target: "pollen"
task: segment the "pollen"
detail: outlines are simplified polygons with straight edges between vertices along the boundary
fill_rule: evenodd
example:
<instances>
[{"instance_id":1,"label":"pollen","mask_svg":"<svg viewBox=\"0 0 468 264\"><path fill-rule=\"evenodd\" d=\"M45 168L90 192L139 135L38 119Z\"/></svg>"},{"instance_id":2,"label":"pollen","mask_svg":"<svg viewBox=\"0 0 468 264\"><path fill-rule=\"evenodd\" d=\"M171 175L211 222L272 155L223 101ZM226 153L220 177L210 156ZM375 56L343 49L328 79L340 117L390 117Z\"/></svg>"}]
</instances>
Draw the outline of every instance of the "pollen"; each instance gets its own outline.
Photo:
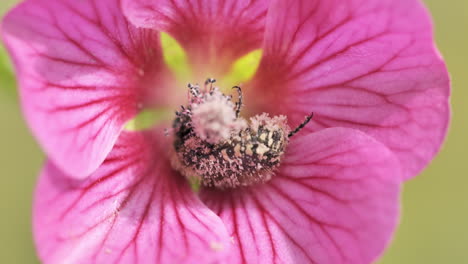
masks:
<instances>
[{"instance_id":1,"label":"pollen","mask_svg":"<svg viewBox=\"0 0 468 264\"><path fill-rule=\"evenodd\" d=\"M234 103L231 96L221 93L219 89L213 86L215 79L207 79L203 90L197 85L188 85L189 90L188 103L176 112L176 117L173 123L173 149L171 157L172 166L188 179L191 183L196 182L205 187L212 187L220 189L235 188L263 183L270 180L279 166L291 136L298 132L310 120L311 116L297 128L291 131L288 125L286 116L279 115L271 117L266 113L254 116L249 121L239 116L243 104L241 87L232 87L238 91L238 100Z\"/></svg>"},{"instance_id":2,"label":"pollen","mask_svg":"<svg viewBox=\"0 0 468 264\"><path fill-rule=\"evenodd\" d=\"M222 244L218 242L214 242L214 241L210 243L210 248L214 251L219 252L217 251L222 251L224 248Z\"/></svg>"},{"instance_id":3,"label":"pollen","mask_svg":"<svg viewBox=\"0 0 468 264\"><path fill-rule=\"evenodd\" d=\"M225 96L219 90L214 89L211 94L206 95L200 103L194 103L192 107L192 114L191 118L194 131L199 138L209 143L215 144L229 139L231 135L236 133L247 126L245 120L236 118L236 114L234 109L234 105L230 100L230 98Z\"/></svg>"}]
</instances>

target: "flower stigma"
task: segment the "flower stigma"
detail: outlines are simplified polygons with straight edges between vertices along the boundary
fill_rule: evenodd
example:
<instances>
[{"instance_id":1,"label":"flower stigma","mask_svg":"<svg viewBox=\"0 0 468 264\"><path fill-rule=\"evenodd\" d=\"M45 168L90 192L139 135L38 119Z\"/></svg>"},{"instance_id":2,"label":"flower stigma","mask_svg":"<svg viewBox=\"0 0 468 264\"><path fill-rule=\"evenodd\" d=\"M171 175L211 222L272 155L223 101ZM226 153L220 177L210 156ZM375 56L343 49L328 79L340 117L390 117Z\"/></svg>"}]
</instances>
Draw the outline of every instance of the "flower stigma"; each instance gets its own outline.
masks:
<instances>
[{"instance_id":1,"label":"flower stigma","mask_svg":"<svg viewBox=\"0 0 468 264\"><path fill-rule=\"evenodd\" d=\"M172 166L191 182L206 187L214 187L220 189L227 189L253 185L266 182L270 180L279 166L290 138L304 127L312 119L312 114L306 117L305 121L295 129L291 130L284 115L270 117L268 113L264 113L251 117L249 121L240 116L243 103L242 90L238 85L232 88L237 90L238 96L237 102L233 102L232 96L222 93L219 88L214 86L215 79L207 79L203 88L197 85L188 84L188 105L181 107L180 111L176 111L176 116L173 122L172 136L174 140L171 158Z\"/></svg>"}]
</instances>

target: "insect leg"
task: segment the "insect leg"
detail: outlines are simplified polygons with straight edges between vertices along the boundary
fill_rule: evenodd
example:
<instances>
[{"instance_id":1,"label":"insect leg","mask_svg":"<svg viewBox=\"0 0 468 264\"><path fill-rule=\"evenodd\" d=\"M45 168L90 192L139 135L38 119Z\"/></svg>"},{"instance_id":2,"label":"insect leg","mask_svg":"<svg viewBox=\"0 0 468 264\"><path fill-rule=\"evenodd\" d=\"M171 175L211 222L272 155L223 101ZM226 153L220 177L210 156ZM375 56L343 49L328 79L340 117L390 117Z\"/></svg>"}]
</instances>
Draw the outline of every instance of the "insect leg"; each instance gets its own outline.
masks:
<instances>
[{"instance_id":1,"label":"insect leg","mask_svg":"<svg viewBox=\"0 0 468 264\"><path fill-rule=\"evenodd\" d=\"M237 86L235 86L231 89L236 89L238 93L238 102L236 102L236 118L238 118L241 111L242 106L243 104L243 100L241 87Z\"/></svg>"},{"instance_id":2,"label":"insect leg","mask_svg":"<svg viewBox=\"0 0 468 264\"><path fill-rule=\"evenodd\" d=\"M310 115L306 116L305 120L297 127L292 131L288 134L288 136L289 138L296 134L297 133L303 128L307 125L312 118L314 114L312 112Z\"/></svg>"}]
</instances>

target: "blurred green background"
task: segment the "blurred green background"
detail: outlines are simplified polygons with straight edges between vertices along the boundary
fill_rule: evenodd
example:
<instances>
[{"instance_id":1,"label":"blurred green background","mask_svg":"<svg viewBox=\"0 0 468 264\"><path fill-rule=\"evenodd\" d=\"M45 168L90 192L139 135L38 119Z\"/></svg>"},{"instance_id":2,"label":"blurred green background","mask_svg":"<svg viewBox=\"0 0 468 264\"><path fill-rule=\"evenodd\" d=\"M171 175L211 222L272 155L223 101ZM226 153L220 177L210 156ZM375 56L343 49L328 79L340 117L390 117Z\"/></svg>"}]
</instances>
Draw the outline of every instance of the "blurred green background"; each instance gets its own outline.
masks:
<instances>
[{"instance_id":1,"label":"blurred green background","mask_svg":"<svg viewBox=\"0 0 468 264\"><path fill-rule=\"evenodd\" d=\"M403 197L403 209L401 223L394 242L379 264L460 263L468 263L468 111L468 10L468 0L425 0L434 17L438 45L447 62L453 80L452 101L453 117L448 139L441 152L428 168L418 177L405 185ZM4 50L0 42L0 220L0 263L38 263L32 240L31 227L31 213L32 195L36 177L44 160L44 156L29 132L22 118L17 100L13 75ZM0 18L17 0L0 0Z\"/></svg>"}]
</instances>

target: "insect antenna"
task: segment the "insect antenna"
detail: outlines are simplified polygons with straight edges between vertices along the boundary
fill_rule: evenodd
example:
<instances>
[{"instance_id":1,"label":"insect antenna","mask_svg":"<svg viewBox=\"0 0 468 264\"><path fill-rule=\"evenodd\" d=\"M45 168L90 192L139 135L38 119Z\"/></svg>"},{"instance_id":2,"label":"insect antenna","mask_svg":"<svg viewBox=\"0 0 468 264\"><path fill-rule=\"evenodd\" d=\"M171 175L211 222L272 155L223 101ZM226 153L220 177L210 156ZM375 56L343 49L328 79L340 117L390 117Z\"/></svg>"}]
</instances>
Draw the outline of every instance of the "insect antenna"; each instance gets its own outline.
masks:
<instances>
[{"instance_id":1,"label":"insect antenna","mask_svg":"<svg viewBox=\"0 0 468 264\"><path fill-rule=\"evenodd\" d=\"M187 86L189 88L188 95L189 102L191 98L199 98L201 94L200 95L200 90L198 84L194 85L193 86L190 82Z\"/></svg>"},{"instance_id":2,"label":"insect antenna","mask_svg":"<svg viewBox=\"0 0 468 264\"><path fill-rule=\"evenodd\" d=\"M314 113L309 114L311 115L306 116L305 120L297 127L292 131L288 134L288 136L289 138L293 136L297 133L309 123L312 118L314 114Z\"/></svg>"},{"instance_id":3,"label":"insect antenna","mask_svg":"<svg viewBox=\"0 0 468 264\"><path fill-rule=\"evenodd\" d=\"M210 85L210 87L209 91L210 93L213 89L213 85L216 81L216 79L212 78L207 78L207 80L205 82L205 92L209 92L207 90L208 85Z\"/></svg>"}]
</instances>

